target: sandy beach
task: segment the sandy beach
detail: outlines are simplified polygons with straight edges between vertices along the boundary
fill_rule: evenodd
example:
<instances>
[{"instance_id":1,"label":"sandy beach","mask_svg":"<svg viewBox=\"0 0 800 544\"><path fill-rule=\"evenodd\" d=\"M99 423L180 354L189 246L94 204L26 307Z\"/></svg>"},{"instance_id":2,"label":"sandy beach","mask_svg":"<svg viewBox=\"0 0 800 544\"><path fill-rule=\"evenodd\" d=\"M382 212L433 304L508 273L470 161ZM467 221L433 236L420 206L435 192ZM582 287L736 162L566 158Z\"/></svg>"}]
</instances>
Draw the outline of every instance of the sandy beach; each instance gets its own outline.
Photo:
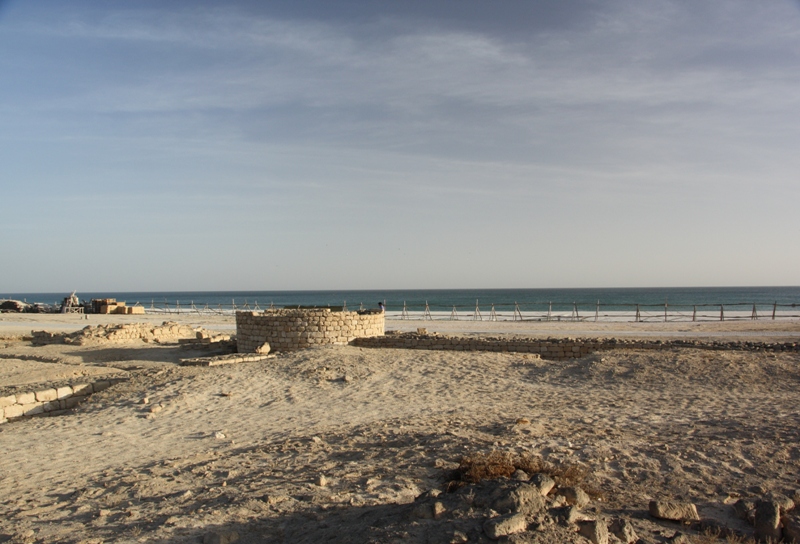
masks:
<instances>
[{"instance_id":1,"label":"sandy beach","mask_svg":"<svg viewBox=\"0 0 800 544\"><path fill-rule=\"evenodd\" d=\"M572 467L592 499L575 513L554 492L526 530L503 538L515 542L590 542L577 532L582 522L625 520L642 543L742 541L753 535L753 526L735 516L733 504L740 499L780 496L800 500L800 414L797 407L800 355L796 352L716 351L686 348L657 351L615 350L564 361L547 361L527 354L326 347L279 354L260 362L205 368L178 366L179 360L193 354L176 344L132 343L33 346L23 338L32 330L75 331L89 324L175 321L229 334L235 328L231 315L88 316L43 314L1 314L0 319L0 393L4 394L53 384L104 378L121 380L63 415L15 420L0 425L4 461L0 467L0 542L491 542L487 522L505 514L481 498L487 487L465 485L442 495L463 457L494 451L538 461L552 469ZM416 321L388 320L387 330L413 331L420 327L443 334L600 337L798 342L800 321L745 321L710 323L652 323ZM652 499L694 503L702 521L693 523L655 519L647 510ZM720 533L719 539L701 535L710 530Z\"/></svg>"}]
</instances>

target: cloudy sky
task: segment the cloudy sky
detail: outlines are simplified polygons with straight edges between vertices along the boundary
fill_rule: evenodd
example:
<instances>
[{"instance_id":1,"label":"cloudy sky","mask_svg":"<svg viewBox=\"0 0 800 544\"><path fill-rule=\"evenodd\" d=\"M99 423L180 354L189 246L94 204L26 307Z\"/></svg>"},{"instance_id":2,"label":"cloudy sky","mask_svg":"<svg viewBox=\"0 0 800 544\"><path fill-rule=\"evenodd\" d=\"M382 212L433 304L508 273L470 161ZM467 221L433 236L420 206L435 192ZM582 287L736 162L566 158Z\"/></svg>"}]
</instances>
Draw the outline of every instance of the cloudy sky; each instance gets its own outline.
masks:
<instances>
[{"instance_id":1,"label":"cloudy sky","mask_svg":"<svg viewBox=\"0 0 800 544\"><path fill-rule=\"evenodd\" d=\"M269 2L0 0L0 292L133 290L306 289L800 285L800 2L792 0L636 0L482 1L274 0Z\"/></svg>"}]
</instances>

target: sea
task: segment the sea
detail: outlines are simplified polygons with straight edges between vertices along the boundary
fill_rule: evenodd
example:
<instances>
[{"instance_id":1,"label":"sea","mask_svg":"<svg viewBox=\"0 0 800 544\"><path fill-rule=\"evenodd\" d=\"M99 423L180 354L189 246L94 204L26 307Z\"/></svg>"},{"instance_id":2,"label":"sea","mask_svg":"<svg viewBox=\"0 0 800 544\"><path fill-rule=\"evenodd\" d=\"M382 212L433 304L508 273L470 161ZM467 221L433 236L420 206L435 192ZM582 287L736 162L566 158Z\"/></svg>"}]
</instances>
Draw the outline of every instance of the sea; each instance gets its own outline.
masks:
<instances>
[{"instance_id":1,"label":"sea","mask_svg":"<svg viewBox=\"0 0 800 544\"><path fill-rule=\"evenodd\" d=\"M140 304L148 311L161 312L260 310L271 308L319 307L344 308L351 310L377 308L379 302L384 302L388 317L421 316L427 313L444 318L486 317L494 315L548 316L580 317L606 315L660 315L666 313L680 315L696 314L715 316L721 313L731 316L767 316L776 313L789 317L800 312L800 286L770 287L691 287L611 288L450 289L250 291L76 292L82 301L98 298L113 298L131 305ZM0 299L12 299L56 307L69 293L0 293Z\"/></svg>"}]
</instances>

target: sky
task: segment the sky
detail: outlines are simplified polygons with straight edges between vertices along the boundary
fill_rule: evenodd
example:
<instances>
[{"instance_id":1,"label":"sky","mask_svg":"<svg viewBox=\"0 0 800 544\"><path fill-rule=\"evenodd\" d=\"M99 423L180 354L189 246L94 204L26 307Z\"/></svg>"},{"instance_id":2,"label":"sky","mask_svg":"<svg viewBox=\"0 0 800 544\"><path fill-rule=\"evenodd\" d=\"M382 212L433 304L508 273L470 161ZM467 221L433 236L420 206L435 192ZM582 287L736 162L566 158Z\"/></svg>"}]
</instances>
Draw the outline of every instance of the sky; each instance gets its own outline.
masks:
<instances>
[{"instance_id":1,"label":"sky","mask_svg":"<svg viewBox=\"0 0 800 544\"><path fill-rule=\"evenodd\" d=\"M800 273L800 2L796 0L570 0L246 1L0 0L0 292L342 289L495 288L799 285Z\"/></svg>"}]
</instances>

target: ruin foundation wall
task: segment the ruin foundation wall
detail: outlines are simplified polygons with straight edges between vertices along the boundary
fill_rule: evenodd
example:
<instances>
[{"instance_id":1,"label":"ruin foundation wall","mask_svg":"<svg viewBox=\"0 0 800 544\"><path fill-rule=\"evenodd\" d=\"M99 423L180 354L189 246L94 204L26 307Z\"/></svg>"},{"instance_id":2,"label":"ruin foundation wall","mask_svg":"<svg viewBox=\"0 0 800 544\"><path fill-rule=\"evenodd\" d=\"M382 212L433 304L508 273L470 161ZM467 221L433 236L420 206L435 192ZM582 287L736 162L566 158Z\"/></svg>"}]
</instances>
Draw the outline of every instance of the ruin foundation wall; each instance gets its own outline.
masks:
<instances>
[{"instance_id":1,"label":"ruin foundation wall","mask_svg":"<svg viewBox=\"0 0 800 544\"><path fill-rule=\"evenodd\" d=\"M354 311L332 311L328 309L297 310L282 309L259 312L236 312L237 344L239 353L256 353L264 343L268 343L271 350L284 351L295 350L319 345L346 344L358 338L376 337L384 335L385 325L385 314L378 310Z\"/></svg>"}]
</instances>

